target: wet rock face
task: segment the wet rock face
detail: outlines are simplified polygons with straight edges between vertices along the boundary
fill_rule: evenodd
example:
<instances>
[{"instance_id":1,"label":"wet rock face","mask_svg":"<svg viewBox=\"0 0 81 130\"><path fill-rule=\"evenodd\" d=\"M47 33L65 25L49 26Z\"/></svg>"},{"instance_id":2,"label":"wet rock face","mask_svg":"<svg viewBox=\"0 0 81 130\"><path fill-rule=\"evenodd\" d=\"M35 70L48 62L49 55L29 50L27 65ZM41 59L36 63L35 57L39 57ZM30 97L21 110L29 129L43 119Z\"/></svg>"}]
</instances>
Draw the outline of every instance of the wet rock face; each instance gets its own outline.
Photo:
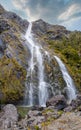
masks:
<instances>
[{"instance_id":1,"label":"wet rock face","mask_svg":"<svg viewBox=\"0 0 81 130\"><path fill-rule=\"evenodd\" d=\"M61 73L57 63L54 58L49 55L49 58L43 50L42 51L43 60L44 70L44 78L45 84L47 88L48 94L48 98L51 98L53 96L58 95L62 93L65 86L65 83L62 76L62 73ZM31 81L31 77L28 73L27 78L27 86L30 86L30 83L32 83L33 89L33 105L38 105L39 103L39 97L38 93L39 95L38 80L39 80L38 77L39 76L38 73L38 69L37 62L35 62L34 70L32 74L32 79ZM29 101L28 99L30 98L28 97L27 97L26 101ZM28 93L26 94L28 95Z\"/></svg>"},{"instance_id":2,"label":"wet rock face","mask_svg":"<svg viewBox=\"0 0 81 130\"><path fill-rule=\"evenodd\" d=\"M50 98L53 96L61 94L63 92L64 88L66 85L63 79L62 74L60 71L60 70L57 63L53 57L49 55L49 58L48 56L46 57L45 58L44 62L45 70L44 68L46 76L45 79L48 87L49 97Z\"/></svg>"},{"instance_id":3,"label":"wet rock face","mask_svg":"<svg viewBox=\"0 0 81 130\"><path fill-rule=\"evenodd\" d=\"M1 115L0 118L0 129L6 129L7 130L7 129L12 127L13 129L13 127L16 123L18 120L18 115L17 110L15 106L11 104L6 105L3 109L3 110L0 114Z\"/></svg>"}]
</instances>

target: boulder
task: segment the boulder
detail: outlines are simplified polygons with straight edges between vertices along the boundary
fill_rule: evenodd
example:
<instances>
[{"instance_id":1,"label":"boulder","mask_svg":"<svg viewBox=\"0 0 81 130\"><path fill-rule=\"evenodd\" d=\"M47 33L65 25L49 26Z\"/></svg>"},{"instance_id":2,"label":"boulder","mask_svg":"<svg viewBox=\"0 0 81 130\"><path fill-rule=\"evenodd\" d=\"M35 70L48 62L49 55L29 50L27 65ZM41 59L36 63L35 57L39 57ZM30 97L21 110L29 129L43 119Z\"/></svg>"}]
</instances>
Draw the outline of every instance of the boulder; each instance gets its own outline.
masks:
<instances>
[{"instance_id":1,"label":"boulder","mask_svg":"<svg viewBox=\"0 0 81 130\"><path fill-rule=\"evenodd\" d=\"M73 108L71 109L75 109L81 105L81 95L79 94L78 94L76 99L71 101L70 106Z\"/></svg>"},{"instance_id":2,"label":"boulder","mask_svg":"<svg viewBox=\"0 0 81 130\"><path fill-rule=\"evenodd\" d=\"M58 95L56 96L55 96L50 99L49 99L46 103L47 108L49 106L53 106L57 109L60 110L64 109L67 105L67 102L64 96L62 95Z\"/></svg>"},{"instance_id":3,"label":"boulder","mask_svg":"<svg viewBox=\"0 0 81 130\"><path fill-rule=\"evenodd\" d=\"M14 105L10 104L9 104L5 106L4 107L1 113L0 114L0 129L7 129L12 127L16 124L18 120L18 116L17 109Z\"/></svg>"},{"instance_id":4,"label":"boulder","mask_svg":"<svg viewBox=\"0 0 81 130\"><path fill-rule=\"evenodd\" d=\"M44 107L36 105L31 108L32 111L35 110L41 111L44 110Z\"/></svg>"},{"instance_id":5,"label":"boulder","mask_svg":"<svg viewBox=\"0 0 81 130\"><path fill-rule=\"evenodd\" d=\"M32 118L34 116L42 116L42 113L40 111L34 110L35 111L30 110L28 113L28 118Z\"/></svg>"},{"instance_id":6,"label":"boulder","mask_svg":"<svg viewBox=\"0 0 81 130\"><path fill-rule=\"evenodd\" d=\"M71 112L73 110L72 106L67 106L64 110L64 112Z\"/></svg>"},{"instance_id":7,"label":"boulder","mask_svg":"<svg viewBox=\"0 0 81 130\"><path fill-rule=\"evenodd\" d=\"M79 110L80 112L81 102L81 95L79 94L78 94L76 99L71 101L70 105L69 103L68 105L64 110L65 112L69 112L73 110Z\"/></svg>"},{"instance_id":8,"label":"boulder","mask_svg":"<svg viewBox=\"0 0 81 130\"><path fill-rule=\"evenodd\" d=\"M43 116L39 116L35 117L35 116L27 120L27 125L29 126L33 126L34 128L34 126L39 124L43 122L44 120L45 122L45 117Z\"/></svg>"}]
</instances>

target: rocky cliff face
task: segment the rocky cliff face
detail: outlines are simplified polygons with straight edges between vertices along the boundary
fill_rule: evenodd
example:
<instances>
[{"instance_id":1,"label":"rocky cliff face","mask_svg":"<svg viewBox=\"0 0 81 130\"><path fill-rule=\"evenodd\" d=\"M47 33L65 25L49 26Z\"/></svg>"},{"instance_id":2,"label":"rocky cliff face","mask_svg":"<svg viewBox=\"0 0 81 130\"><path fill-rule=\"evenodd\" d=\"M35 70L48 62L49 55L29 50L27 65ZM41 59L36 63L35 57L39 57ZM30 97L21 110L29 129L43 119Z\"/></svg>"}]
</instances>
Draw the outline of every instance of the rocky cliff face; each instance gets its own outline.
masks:
<instances>
[{"instance_id":1,"label":"rocky cliff face","mask_svg":"<svg viewBox=\"0 0 81 130\"><path fill-rule=\"evenodd\" d=\"M38 20L34 22L33 23L33 28L32 29L36 35L37 34L39 36L49 33L53 33L54 37L56 34L65 34L63 35L70 33L70 31L66 30L67 29L63 26L59 25L51 25L47 23L41 19Z\"/></svg>"},{"instance_id":2,"label":"rocky cliff face","mask_svg":"<svg viewBox=\"0 0 81 130\"><path fill-rule=\"evenodd\" d=\"M23 35L25 32L28 25L28 22L24 20L23 20L18 16L14 13L5 11L1 5L0 6L0 89L3 96L2 97L2 102L15 102L22 98L23 96L24 91L25 87L26 69L27 63L25 62L27 58L28 52L27 50L23 44L24 43L24 39L22 39Z\"/></svg>"},{"instance_id":3,"label":"rocky cliff face","mask_svg":"<svg viewBox=\"0 0 81 130\"><path fill-rule=\"evenodd\" d=\"M26 45L25 42L27 42L24 36L26 32L26 30L28 26L28 21L22 19L14 13L6 11L0 4L0 87L2 98L2 103L11 103L11 102L15 103L21 99L23 99L24 94L27 71L29 58L30 58L30 54L29 50ZM38 21L33 22L32 32L33 32L37 42L42 45L43 49L45 49L46 54L43 54L44 60L45 70L46 74L46 78L45 80L53 87L49 89L50 97L53 96L52 89L57 94L59 93L59 89L62 93L65 86L65 83L62 77L62 73L61 73L58 65L53 56L55 53L61 57L64 61L67 64L68 64L68 61L66 55L70 55L68 54L63 55L64 52L62 51L61 53L60 49L64 49L65 49L67 45L64 40L67 40L67 42L69 41L69 37L73 34L65 28L66 27L55 25L51 25L47 23L42 20L38 20ZM80 72L81 75L80 67L81 68L80 62L79 59L77 64ZM80 80L79 81L79 86L78 84L79 88L81 84L80 77L80 75L77 74L78 76L77 80ZM71 73L73 77L75 73L72 73L72 69L76 70L74 69L76 68L71 68ZM79 55L80 56L81 56L80 53L81 53L79 48ZM36 84L36 79L34 79L34 83ZM68 69L69 71L70 66L71 65L68 65L66 66L69 66ZM48 53L46 52L49 52L49 59L48 57ZM76 80L76 76L75 75L74 80ZM30 79L27 79L27 83L28 81ZM81 38L80 36L79 39ZM78 54L74 54L77 55L78 55ZM63 44L63 48L62 47ZM77 81L76 82L77 85Z\"/></svg>"}]
</instances>

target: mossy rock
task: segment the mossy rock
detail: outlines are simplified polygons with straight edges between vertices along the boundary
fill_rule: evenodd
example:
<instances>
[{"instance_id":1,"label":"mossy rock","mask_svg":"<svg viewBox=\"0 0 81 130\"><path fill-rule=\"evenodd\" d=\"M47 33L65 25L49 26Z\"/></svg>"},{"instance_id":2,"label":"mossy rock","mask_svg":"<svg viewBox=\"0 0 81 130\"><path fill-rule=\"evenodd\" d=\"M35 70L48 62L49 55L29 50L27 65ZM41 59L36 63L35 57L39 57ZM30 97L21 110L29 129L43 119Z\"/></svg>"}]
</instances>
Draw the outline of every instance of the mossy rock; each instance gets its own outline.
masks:
<instances>
[{"instance_id":1,"label":"mossy rock","mask_svg":"<svg viewBox=\"0 0 81 130\"><path fill-rule=\"evenodd\" d=\"M0 60L0 89L3 94L2 104L3 103L14 103L18 101L19 99L23 98L24 91L25 85L26 70L17 62L15 58L12 58L10 59L5 56Z\"/></svg>"}]
</instances>

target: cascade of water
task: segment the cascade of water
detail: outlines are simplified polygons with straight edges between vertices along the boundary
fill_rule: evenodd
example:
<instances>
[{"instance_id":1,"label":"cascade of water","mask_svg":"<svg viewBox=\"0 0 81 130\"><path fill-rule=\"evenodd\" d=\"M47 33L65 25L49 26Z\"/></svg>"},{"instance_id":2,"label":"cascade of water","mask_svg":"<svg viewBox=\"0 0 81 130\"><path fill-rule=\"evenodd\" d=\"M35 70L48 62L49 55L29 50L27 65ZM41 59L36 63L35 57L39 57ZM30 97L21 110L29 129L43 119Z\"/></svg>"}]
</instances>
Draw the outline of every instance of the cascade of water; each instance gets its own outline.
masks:
<instances>
[{"instance_id":1,"label":"cascade of water","mask_svg":"<svg viewBox=\"0 0 81 130\"><path fill-rule=\"evenodd\" d=\"M68 73L66 68L62 61L60 60L61 59L56 56L54 56L61 70L62 74L67 86L67 92L68 90L67 95L70 103L73 99L76 99L76 93L75 86L72 79Z\"/></svg>"},{"instance_id":2,"label":"cascade of water","mask_svg":"<svg viewBox=\"0 0 81 130\"><path fill-rule=\"evenodd\" d=\"M33 93L34 89L33 91L34 85L32 81L33 75L32 76L34 69L34 56L36 59L38 70L37 74L38 72L38 85L39 93L38 91L39 99L39 105L41 106L45 106L47 98L48 98L48 94L46 84L44 80L44 72L43 57L41 52L41 48L36 44L35 43L33 39L33 37L31 31L32 27L32 23L30 23L28 27L28 29L26 33L25 37L28 43L26 43L29 48L31 55L30 61L29 64L29 69L28 69L30 73L31 83L30 81L29 90L29 104L27 104L32 106L33 104ZM25 100L27 100L26 95L27 97L27 91L25 94Z\"/></svg>"},{"instance_id":3,"label":"cascade of water","mask_svg":"<svg viewBox=\"0 0 81 130\"><path fill-rule=\"evenodd\" d=\"M47 87L45 86L47 86L45 81L44 80L44 70L43 59L39 46L36 46L36 52L38 65L39 67L38 66L39 74L39 86L38 84L39 92L39 103L41 106L45 106L46 105L46 101L48 97Z\"/></svg>"},{"instance_id":4,"label":"cascade of water","mask_svg":"<svg viewBox=\"0 0 81 130\"><path fill-rule=\"evenodd\" d=\"M27 30L25 37L28 43L27 45L29 48L31 55L31 57L29 63L29 67L28 72L30 72L30 77L31 79L30 80L32 81L32 74L34 69L34 60L33 62L34 57L33 52L34 54L34 44L32 40L31 41L32 37L31 32L32 24L30 23ZM29 100L28 105L32 106L33 104L33 86L32 82L31 82L30 81L29 88ZM27 105L27 89L26 87L24 102L24 104ZM27 83L26 86L27 87Z\"/></svg>"},{"instance_id":5,"label":"cascade of water","mask_svg":"<svg viewBox=\"0 0 81 130\"><path fill-rule=\"evenodd\" d=\"M43 62L44 62L43 57L43 53L42 55L41 48L43 52L44 51L45 55L50 59L50 57L48 53L48 52L43 50L41 46L40 46L35 42L34 41L31 30L32 30L32 23L30 23L27 30L25 37L27 41L26 44L29 49L31 56L29 62L29 66L27 70L27 79L29 75L30 79L29 77L30 80L28 84L26 82L26 88L24 100L24 105L30 105L30 106L34 105L34 91L35 85L33 81L34 77L34 72L38 74L36 75L38 80L37 82L37 86L36 86L38 89L38 93L39 105L41 106L45 106L46 104L46 102L48 98L48 91L47 87L51 85L47 85L47 83L45 81L44 65ZM67 87L67 93L69 101L71 101L71 100L76 98L76 93L75 86L72 79L68 73L66 68L62 61L56 56L54 56L59 65L60 68L64 79L66 83ZM37 71L36 72L35 67L37 67ZM55 93L53 92L52 93L55 95ZM28 91L29 93L26 92ZM29 102L26 101L28 100ZM53 91L53 89L51 90Z\"/></svg>"}]
</instances>

